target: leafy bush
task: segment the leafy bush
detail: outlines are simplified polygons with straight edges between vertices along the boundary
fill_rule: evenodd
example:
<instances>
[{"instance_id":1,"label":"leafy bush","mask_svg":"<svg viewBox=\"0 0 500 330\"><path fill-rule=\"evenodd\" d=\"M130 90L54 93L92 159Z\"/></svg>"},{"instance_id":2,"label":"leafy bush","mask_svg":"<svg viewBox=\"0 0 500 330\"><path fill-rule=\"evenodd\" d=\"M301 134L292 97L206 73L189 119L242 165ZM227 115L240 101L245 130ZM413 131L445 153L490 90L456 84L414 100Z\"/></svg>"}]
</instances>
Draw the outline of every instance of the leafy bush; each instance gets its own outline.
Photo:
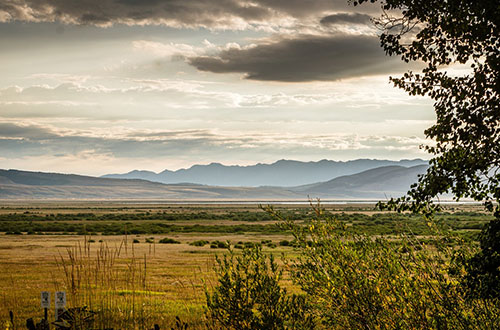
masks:
<instances>
[{"instance_id":1,"label":"leafy bush","mask_svg":"<svg viewBox=\"0 0 500 330\"><path fill-rule=\"evenodd\" d=\"M267 211L279 219L283 228L292 232L300 248L300 257L289 263L292 279L305 293L310 304L312 311L328 329L489 329L500 328L500 320L497 316L500 310L498 300L474 300L468 299L456 278L450 271L450 262L455 250L439 241L438 246L431 249L420 243L415 236L402 236L398 242L381 237L374 239L366 235L357 234L343 223L325 214L319 205L313 207L315 215L306 226L301 226L281 216L268 206ZM448 242L455 238L451 236L445 236Z\"/></svg>"},{"instance_id":2,"label":"leafy bush","mask_svg":"<svg viewBox=\"0 0 500 330\"><path fill-rule=\"evenodd\" d=\"M224 242L217 240L216 241L212 241L210 244L210 248L222 248L224 249L229 247L229 242Z\"/></svg>"},{"instance_id":3,"label":"leafy bush","mask_svg":"<svg viewBox=\"0 0 500 330\"><path fill-rule=\"evenodd\" d=\"M209 241L203 240L196 240L198 241L191 242L190 245L194 246L201 247L207 244L209 244Z\"/></svg>"},{"instance_id":4,"label":"leafy bush","mask_svg":"<svg viewBox=\"0 0 500 330\"><path fill-rule=\"evenodd\" d=\"M261 247L263 245L259 242L244 242L244 246L245 248L249 248L249 249L257 247Z\"/></svg>"},{"instance_id":5,"label":"leafy bush","mask_svg":"<svg viewBox=\"0 0 500 330\"><path fill-rule=\"evenodd\" d=\"M181 242L171 238L164 238L160 240L159 243L166 244L180 244Z\"/></svg>"},{"instance_id":6,"label":"leafy bush","mask_svg":"<svg viewBox=\"0 0 500 330\"><path fill-rule=\"evenodd\" d=\"M278 267L273 256L265 257L260 246L256 246L252 249L244 249L241 256L235 256L232 250L222 258L217 258L217 266L215 270L219 282L212 292L206 290L207 310L206 315L210 326L216 328L245 330L256 329L315 329L314 318L309 314L305 297L287 294L287 290L279 285L283 273Z\"/></svg>"},{"instance_id":7,"label":"leafy bush","mask_svg":"<svg viewBox=\"0 0 500 330\"><path fill-rule=\"evenodd\" d=\"M229 255L217 260L218 266L216 270L218 282L212 293L207 291L207 319L218 327L230 329L303 329L307 328L346 329L500 329L500 301L491 290L499 277L494 274L480 283L494 295L472 295L464 280L474 272L470 267L478 257L470 258L475 248L457 236L438 230L435 222L428 218L420 220L432 235L424 240L415 235L402 235L397 239L380 236L375 238L356 232L353 228L327 214L318 206L313 206L314 216L301 225L280 215L270 207L266 208L269 214L277 218L282 229L293 234L294 240L289 243L298 249L299 257L287 262L291 279L305 294L300 296L291 296L279 285L282 274L271 255L267 258L262 252L260 243L239 242L240 247L247 246L238 258L231 250ZM491 229L482 236L483 251L487 248L493 252L482 261L484 265L497 264L498 239L484 235L499 232Z\"/></svg>"},{"instance_id":8,"label":"leafy bush","mask_svg":"<svg viewBox=\"0 0 500 330\"><path fill-rule=\"evenodd\" d=\"M19 231L8 231L4 234L9 235L23 235L23 233Z\"/></svg>"},{"instance_id":9,"label":"leafy bush","mask_svg":"<svg viewBox=\"0 0 500 330\"><path fill-rule=\"evenodd\" d=\"M490 222L480 234L480 245L481 249L474 255L460 261L466 267L466 273L463 277L462 281L469 295L473 297L477 297L487 299L500 299L500 219Z\"/></svg>"},{"instance_id":10,"label":"leafy bush","mask_svg":"<svg viewBox=\"0 0 500 330\"><path fill-rule=\"evenodd\" d=\"M279 246L290 246L290 241L286 240L282 240L279 242Z\"/></svg>"}]
</instances>

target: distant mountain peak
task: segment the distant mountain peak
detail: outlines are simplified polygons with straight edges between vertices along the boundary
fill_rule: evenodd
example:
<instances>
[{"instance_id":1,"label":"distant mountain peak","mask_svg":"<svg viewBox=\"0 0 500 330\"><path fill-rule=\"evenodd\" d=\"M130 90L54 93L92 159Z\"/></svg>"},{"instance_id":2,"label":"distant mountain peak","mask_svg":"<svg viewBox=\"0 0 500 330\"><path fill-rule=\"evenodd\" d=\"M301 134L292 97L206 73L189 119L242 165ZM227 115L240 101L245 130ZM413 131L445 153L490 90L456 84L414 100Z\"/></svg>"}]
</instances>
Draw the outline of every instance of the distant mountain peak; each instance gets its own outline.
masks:
<instances>
[{"instance_id":1,"label":"distant mountain peak","mask_svg":"<svg viewBox=\"0 0 500 330\"><path fill-rule=\"evenodd\" d=\"M360 159L345 161L322 160L305 162L296 160L281 159L273 163L260 163L253 165L224 165L218 162L213 162L206 165L196 164L190 167L173 171L167 169L159 173L141 170L136 170L123 174L111 174L102 176L108 178L116 178L141 179L169 184L174 184L186 182L197 184L224 186L247 186L251 187L266 186L286 186L290 187L330 180L340 176L353 174L374 168L391 165L408 167L427 164L427 162L421 159L395 161L371 159Z\"/></svg>"}]
</instances>

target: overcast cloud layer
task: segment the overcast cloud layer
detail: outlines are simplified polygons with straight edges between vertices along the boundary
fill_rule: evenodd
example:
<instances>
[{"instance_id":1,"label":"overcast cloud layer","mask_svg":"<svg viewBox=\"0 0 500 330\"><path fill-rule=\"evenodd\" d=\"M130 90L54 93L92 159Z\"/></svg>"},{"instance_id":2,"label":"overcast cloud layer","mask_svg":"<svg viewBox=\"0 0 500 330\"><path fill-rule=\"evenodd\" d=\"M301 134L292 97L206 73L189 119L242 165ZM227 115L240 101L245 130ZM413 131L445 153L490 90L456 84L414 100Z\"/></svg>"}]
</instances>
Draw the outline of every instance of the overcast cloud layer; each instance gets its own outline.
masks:
<instances>
[{"instance_id":1,"label":"overcast cloud layer","mask_svg":"<svg viewBox=\"0 0 500 330\"><path fill-rule=\"evenodd\" d=\"M347 0L216 0L212 1L198 0L0 0L0 157L1 167L97 175L141 169L158 171L214 162L245 165L287 158L308 161L324 159L345 160L357 158L393 159L427 157L417 146L426 142L422 131L435 120L431 104L425 99L408 96L389 85L388 75L399 75L409 68L398 59L387 57L382 50L371 18L379 16L378 5L350 6Z\"/></svg>"},{"instance_id":2,"label":"overcast cloud layer","mask_svg":"<svg viewBox=\"0 0 500 330\"><path fill-rule=\"evenodd\" d=\"M55 0L7 0L0 3L0 21L59 22L69 24L88 24L100 26L109 26L113 24L144 25L156 24L177 27L200 27L220 29L245 29L251 26L258 27L268 27L291 24L293 20L306 18L325 11L340 11L351 10L346 1L342 0L316 0L312 1L296 0L214 0L210 1L202 0L81 0L77 1ZM359 10L370 11L372 6L365 6Z\"/></svg>"}]
</instances>

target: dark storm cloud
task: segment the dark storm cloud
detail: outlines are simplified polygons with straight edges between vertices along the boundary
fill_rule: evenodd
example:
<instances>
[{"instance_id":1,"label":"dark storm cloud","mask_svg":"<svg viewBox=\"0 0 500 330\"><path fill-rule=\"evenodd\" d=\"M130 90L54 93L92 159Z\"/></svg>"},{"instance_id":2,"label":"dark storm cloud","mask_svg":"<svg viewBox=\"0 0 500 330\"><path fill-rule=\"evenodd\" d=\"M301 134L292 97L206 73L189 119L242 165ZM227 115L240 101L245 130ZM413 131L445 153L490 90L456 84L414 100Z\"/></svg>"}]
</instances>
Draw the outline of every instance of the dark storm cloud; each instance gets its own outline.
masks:
<instances>
[{"instance_id":1,"label":"dark storm cloud","mask_svg":"<svg viewBox=\"0 0 500 330\"><path fill-rule=\"evenodd\" d=\"M0 21L61 22L75 24L85 24L103 26L119 23L130 24L162 24L172 26L202 27L215 28L219 27L234 28L243 22L255 24L265 24L272 23L273 18L288 17L300 18L313 15L324 16L323 12L352 11L353 7L348 5L347 0L317 0L313 1L295 0L179 0L80 0L76 1L58 0L7 0L0 4ZM370 11L373 6L360 6L362 11Z\"/></svg>"},{"instance_id":2,"label":"dark storm cloud","mask_svg":"<svg viewBox=\"0 0 500 330\"><path fill-rule=\"evenodd\" d=\"M214 56L202 56L189 59L189 63L202 71L207 71L217 73L243 73L246 79L292 82L331 80L336 80L353 77L400 72L405 69L405 64L397 58L386 56L380 46L377 36L347 35L321 36L305 36L289 39L285 38L269 44L261 44L247 48L233 48L225 50Z\"/></svg>"},{"instance_id":3,"label":"dark storm cloud","mask_svg":"<svg viewBox=\"0 0 500 330\"><path fill-rule=\"evenodd\" d=\"M334 14L323 17L319 22L324 25L337 24L360 24L371 25L371 16L365 14L355 13L340 13L338 14Z\"/></svg>"}]
</instances>

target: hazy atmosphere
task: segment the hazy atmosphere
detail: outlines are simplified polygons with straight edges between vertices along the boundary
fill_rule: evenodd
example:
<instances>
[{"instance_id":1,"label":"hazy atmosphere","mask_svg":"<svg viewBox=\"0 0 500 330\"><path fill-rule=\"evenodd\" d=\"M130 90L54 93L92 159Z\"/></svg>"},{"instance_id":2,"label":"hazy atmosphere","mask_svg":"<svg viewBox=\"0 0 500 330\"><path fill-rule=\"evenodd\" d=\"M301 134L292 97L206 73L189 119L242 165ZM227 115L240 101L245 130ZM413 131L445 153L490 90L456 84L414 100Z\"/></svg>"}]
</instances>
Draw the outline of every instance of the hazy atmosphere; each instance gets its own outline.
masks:
<instances>
[{"instance_id":1,"label":"hazy atmosphere","mask_svg":"<svg viewBox=\"0 0 500 330\"><path fill-rule=\"evenodd\" d=\"M360 329L465 330L500 330L500 0L0 0L0 319L0 330L175 330L356 330Z\"/></svg>"},{"instance_id":2,"label":"hazy atmosphere","mask_svg":"<svg viewBox=\"0 0 500 330\"><path fill-rule=\"evenodd\" d=\"M346 160L361 158L392 159L429 158L417 147L426 142L423 132L435 119L431 101L420 97L411 97L391 85L387 77L400 75L409 68L398 58L387 57L381 47L376 30L370 19L379 16L379 5L349 6L345 0L321 1L222 0L216 1L186 0L159 1L111 0L100 1L14 0L0 3L0 159L3 168L98 175L141 169L158 171L214 162L243 165L274 162L280 159L315 161L323 159Z\"/></svg>"}]
</instances>

